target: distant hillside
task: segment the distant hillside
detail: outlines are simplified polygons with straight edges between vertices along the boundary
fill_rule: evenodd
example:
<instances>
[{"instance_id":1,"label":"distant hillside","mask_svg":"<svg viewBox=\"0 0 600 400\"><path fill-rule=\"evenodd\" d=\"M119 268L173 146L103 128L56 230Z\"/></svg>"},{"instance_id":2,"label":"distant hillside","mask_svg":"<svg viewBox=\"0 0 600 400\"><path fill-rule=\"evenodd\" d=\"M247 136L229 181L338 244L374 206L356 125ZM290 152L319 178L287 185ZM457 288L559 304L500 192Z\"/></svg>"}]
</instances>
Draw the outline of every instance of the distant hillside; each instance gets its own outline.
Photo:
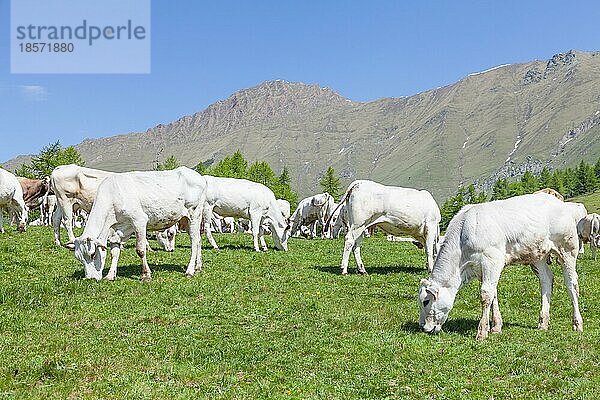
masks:
<instances>
[{"instance_id":1,"label":"distant hillside","mask_svg":"<svg viewBox=\"0 0 600 400\"><path fill-rule=\"evenodd\" d=\"M451 85L404 98L387 98L365 103L348 100L328 88L284 81L269 81L252 88L241 90L197 113L143 132L85 141L76 146L91 167L120 171L135 169L150 169L155 161L173 154L186 165L193 166L202 161L218 160L239 148L249 160L264 159L278 169L286 165L290 168L294 185L303 196L317 191L319 178L330 164L341 174L345 184L357 178L373 179L383 183L429 189L439 201L453 193L460 184L474 182L484 189L498 177L519 175L526 169L540 170L546 163L551 167L569 165L583 159L590 161L600 157L600 53L571 52L554 55L550 60L501 66L468 76ZM19 163L13 160L6 163L7 168L15 168Z\"/></svg>"},{"instance_id":2,"label":"distant hillside","mask_svg":"<svg viewBox=\"0 0 600 400\"><path fill-rule=\"evenodd\" d=\"M586 206L588 213L600 213L600 191L590 194L576 197L568 200L570 201L583 203Z\"/></svg>"}]
</instances>

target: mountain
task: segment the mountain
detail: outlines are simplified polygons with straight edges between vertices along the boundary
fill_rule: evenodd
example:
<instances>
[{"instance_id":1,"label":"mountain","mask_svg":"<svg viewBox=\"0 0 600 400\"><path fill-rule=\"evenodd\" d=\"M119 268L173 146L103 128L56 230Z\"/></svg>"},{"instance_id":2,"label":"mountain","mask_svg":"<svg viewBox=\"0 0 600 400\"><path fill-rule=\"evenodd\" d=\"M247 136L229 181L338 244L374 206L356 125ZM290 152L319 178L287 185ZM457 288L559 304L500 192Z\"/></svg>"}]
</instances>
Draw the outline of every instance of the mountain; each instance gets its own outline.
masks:
<instances>
[{"instance_id":1,"label":"mountain","mask_svg":"<svg viewBox=\"0 0 600 400\"><path fill-rule=\"evenodd\" d=\"M381 183L429 189L439 202L456 191L459 185L474 182L481 188L487 188L496 178L519 175L527 169L538 171L544 166L563 167L585 159L591 162L600 156L600 52L569 51L555 55L548 60L500 66L470 75L451 85L402 98L385 98L369 102L357 102L344 98L330 88L283 81L269 81L252 88L241 90L199 112L142 132L84 141L76 146L89 166L116 171L152 168L155 162L173 154L184 164L192 167L200 162L215 162L239 148L250 161L265 159L278 171L285 165L289 167L294 185L303 196L319 191L318 182L327 167L331 164L346 183L359 178L373 179ZM5 162L7 168L14 169L24 158Z\"/></svg>"}]
</instances>

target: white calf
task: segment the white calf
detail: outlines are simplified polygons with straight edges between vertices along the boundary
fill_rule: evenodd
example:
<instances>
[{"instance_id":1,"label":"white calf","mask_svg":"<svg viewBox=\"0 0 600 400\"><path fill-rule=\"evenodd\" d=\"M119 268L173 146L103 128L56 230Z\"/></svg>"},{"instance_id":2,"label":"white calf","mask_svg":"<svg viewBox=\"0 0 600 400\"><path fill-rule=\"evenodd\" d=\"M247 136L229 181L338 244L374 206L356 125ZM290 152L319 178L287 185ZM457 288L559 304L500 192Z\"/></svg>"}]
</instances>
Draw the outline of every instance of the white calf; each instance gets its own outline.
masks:
<instances>
[{"instance_id":1,"label":"white calf","mask_svg":"<svg viewBox=\"0 0 600 400\"><path fill-rule=\"evenodd\" d=\"M474 278L481 279L481 294L482 314L477 333L477 340L486 338L490 330L489 322L490 308L492 308L493 323L492 332L501 332L502 320L498 304L497 287L500 275L505 265L515 263L530 263L540 282L542 301L538 327L544 330L548 328L553 275L547 263L549 254L555 254L563 267L564 280L573 305L573 329L579 331L584 328L578 304L579 289L576 268L578 245L577 233L570 207L553 196L545 194L531 194L472 206L458 213L451 221L446 232L445 239L435 262L430 278L422 280L419 295L420 315L419 324L425 332L434 333L440 330L454 304L455 298L459 289Z\"/></svg>"}]
</instances>

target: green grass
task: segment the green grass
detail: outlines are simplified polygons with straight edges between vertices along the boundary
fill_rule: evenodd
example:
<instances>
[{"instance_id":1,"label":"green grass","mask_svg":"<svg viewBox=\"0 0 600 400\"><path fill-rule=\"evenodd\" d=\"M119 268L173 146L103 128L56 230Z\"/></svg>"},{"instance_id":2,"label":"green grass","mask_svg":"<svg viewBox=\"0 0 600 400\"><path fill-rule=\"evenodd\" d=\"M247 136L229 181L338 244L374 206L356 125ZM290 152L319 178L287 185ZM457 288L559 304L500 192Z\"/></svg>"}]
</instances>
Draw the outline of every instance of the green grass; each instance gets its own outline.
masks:
<instances>
[{"instance_id":1,"label":"green grass","mask_svg":"<svg viewBox=\"0 0 600 400\"><path fill-rule=\"evenodd\" d=\"M588 251L579 263L584 333L571 332L571 310L558 265L553 266L556 277L549 332L536 331L540 300L537 280L527 266L508 266L500 282L499 291L505 325L503 332L479 343L474 338L479 317L478 283L463 288L442 334L431 336L418 331L416 294L420 278L426 276L424 252L411 245L374 238L363 240L363 257L370 275L339 275L342 241L290 240L290 252L253 253L248 235L220 235L216 240L224 247L218 253L203 246L204 272L188 280L183 275L190 251L188 238L179 235L175 253L156 251L148 256L155 277L151 283L139 282L139 261L131 245L123 252L116 282L82 280L82 268L68 249L54 248L49 227L31 227L22 235L9 228L0 241L0 398L110 398L117 399L176 398L242 399L263 398L381 399L390 398L599 398L600 315L596 301L600 294L599 264L592 262Z\"/></svg>"},{"instance_id":2,"label":"green grass","mask_svg":"<svg viewBox=\"0 0 600 400\"><path fill-rule=\"evenodd\" d=\"M570 201L577 202L581 202L586 206L588 213L600 213L600 190L591 194L579 196L568 200Z\"/></svg>"}]
</instances>

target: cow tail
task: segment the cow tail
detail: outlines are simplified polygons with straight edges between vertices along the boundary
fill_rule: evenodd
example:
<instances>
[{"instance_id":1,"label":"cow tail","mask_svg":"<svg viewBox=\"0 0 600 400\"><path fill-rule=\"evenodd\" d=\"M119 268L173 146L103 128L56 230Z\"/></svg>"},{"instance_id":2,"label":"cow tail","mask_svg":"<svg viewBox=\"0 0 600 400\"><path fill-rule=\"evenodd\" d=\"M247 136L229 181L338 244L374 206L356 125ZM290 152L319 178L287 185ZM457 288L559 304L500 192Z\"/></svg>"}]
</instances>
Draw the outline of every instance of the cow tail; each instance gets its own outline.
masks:
<instances>
[{"instance_id":1,"label":"cow tail","mask_svg":"<svg viewBox=\"0 0 600 400\"><path fill-rule=\"evenodd\" d=\"M355 184L348 188L348 189L344 195L340 200L340 201L337 206L331 213L325 224L324 230L328 230L329 229L331 220L336 211L346 202L352 191L359 184Z\"/></svg>"}]
</instances>

